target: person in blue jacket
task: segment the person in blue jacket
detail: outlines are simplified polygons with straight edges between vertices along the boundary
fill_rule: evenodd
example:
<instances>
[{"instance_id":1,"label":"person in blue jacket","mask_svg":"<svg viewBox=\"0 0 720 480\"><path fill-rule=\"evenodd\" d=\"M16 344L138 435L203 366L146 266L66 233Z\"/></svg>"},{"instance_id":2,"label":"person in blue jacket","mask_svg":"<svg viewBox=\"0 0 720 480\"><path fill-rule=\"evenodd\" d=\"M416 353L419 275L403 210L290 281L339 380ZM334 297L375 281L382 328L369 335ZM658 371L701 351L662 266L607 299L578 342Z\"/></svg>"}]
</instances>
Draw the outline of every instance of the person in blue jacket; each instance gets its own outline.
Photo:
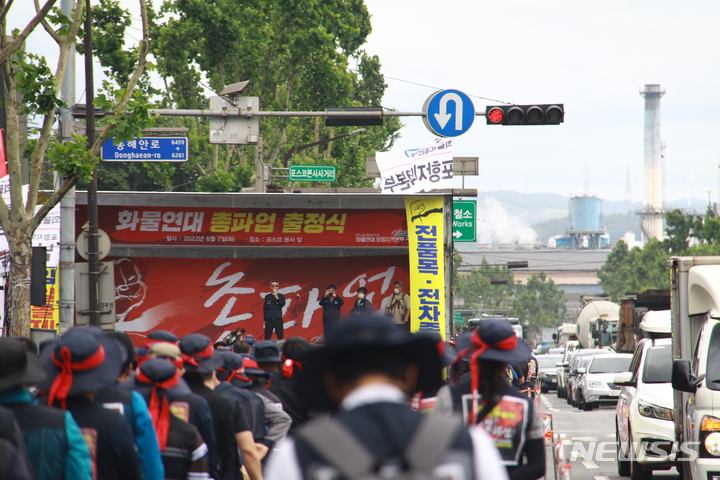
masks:
<instances>
[{"instance_id":1,"label":"person in blue jacket","mask_svg":"<svg viewBox=\"0 0 720 480\"><path fill-rule=\"evenodd\" d=\"M37 355L26 351L22 343L15 338L0 338L0 404L12 410L23 434L34 477L39 480L71 479L90 480L92 476L90 452L78 426L69 412L34 404L32 396L26 386L41 382L47 376Z\"/></svg>"}]
</instances>

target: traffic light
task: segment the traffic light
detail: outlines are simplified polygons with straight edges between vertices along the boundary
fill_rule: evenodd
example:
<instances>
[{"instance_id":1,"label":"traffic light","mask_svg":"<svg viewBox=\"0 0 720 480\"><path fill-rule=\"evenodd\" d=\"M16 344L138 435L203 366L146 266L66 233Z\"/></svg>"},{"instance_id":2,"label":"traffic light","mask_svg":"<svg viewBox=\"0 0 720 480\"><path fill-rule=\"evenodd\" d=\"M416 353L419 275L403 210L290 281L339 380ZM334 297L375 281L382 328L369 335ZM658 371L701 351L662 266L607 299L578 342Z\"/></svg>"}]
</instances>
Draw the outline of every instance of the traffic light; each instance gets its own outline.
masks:
<instances>
[{"instance_id":1,"label":"traffic light","mask_svg":"<svg viewBox=\"0 0 720 480\"><path fill-rule=\"evenodd\" d=\"M486 120L488 125L556 125L564 122L564 108L563 104L545 104L541 105L512 105L490 106L486 106Z\"/></svg>"},{"instance_id":2,"label":"traffic light","mask_svg":"<svg viewBox=\"0 0 720 480\"><path fill-rule=\"evenodd\" d=\"M346 108L330 108L326 109L325 125L329 127L332 126L368 126L383 125L382 107L348 107ZM355 113L360 113L365 115L352 115Z\"/></svg>"}]
</instances>

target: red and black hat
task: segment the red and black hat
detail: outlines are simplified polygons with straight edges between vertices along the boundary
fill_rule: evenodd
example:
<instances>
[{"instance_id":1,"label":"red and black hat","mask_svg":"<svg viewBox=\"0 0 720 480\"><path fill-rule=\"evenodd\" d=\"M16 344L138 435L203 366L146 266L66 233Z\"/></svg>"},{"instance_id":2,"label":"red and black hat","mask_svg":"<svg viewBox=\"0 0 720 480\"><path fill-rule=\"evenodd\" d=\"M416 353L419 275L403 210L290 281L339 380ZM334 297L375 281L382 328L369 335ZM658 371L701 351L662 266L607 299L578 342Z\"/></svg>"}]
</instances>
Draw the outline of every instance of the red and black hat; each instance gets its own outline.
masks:
<instances>
[{"instance_id":1,"label":"red and black hat","mask_svg":"<svg viewBox=\"0 0 720 480\"><path fill-rule=\"evenodd\" d=\"M116 340L104 334L100 328L92 327L77 327L70 330L58 339L45 342L41 345L41 359L49 378L39 386L44 390L48 390L48 404L52 405L56 400L65 408L67 396L76 394L100 390L113 384L121 373L124 354L124 347Z\"/></svg>"},{"instance_id":2,"label":"red and black hat","mask_svg":"<svg viewBox=\"0 0 720 480\"><path fill-rule=\"evenodd\" d=\"M528 362L531 356L531 350L525 341L518 337L508 321L487 319L480 322L476 328L468 336L464 335L459 338L457 343L458 353L455 360L454 365L461 360L468 360L470 368L471 390L473 397L473 404L470 414L471 420L474 424L480 375L480 361L492 361L501 363L522 362Z\"/></svg>"},{"instance_id":3,"label":"red and black hat","mask_svg":"<svg viewBox=\"0 0 720 480\"><path fill-rule=\"evenodd\" d=\"M222 358L214 355L215 352L211 340L206 335L194 333L195 334L189 334L183 337L180 342L180 348L185 369L189 372L209 373L215 370L223 364Z\"/></svg>"},{"instance_id":4,"label":"red and black hat","mask_svg":"<svg viewBox=\"0 0 720 480\"><path fill-rule=\"evenodd\" d=\"M136 384L143 384L152 385L152 390L149 395L148 404L148 409L154 425L159 445L161 451L165 451L170 427L170 410L166 392L165 391L178 385L180 376L180 372L173 363L160 359L150 358L141 365L138 370L135 379Z\"/></svg>"},{"instance_id":5,"label":"red and black hat","mask_svg":"<svg viewBox=\"0 0 720 480\"><path fill-rule=\"evenodd\" d=\"M245 375L252 374L258 376L264 376L269 377L269 373L266 371L260 368L255 360L249 356L243 356L243 366Z\"/></svg>"},{"instance_id":6,"label":"red and black hat","mask_svg":"<svg viewBox=\"0 0 720 480\"><path fill-rule=\"evenodd\" d=\"M214 354L223 360L223 364L216 369L217 378L220 382L225 381L231 383L237 386L245 387L251 384L250 380L244 375L244 360L241 355L233 352L218 352Z\"/></svg>"},{"instance_id":7,"label":"red and black hat","mask_svg":"<svg viewBox=\"0 0 720 480\"><path fill-rule=\"evenodd\" d=\"M402 331L388 319L380 316L363 314L351 317L338 324L327 332L326 345L311 352L304 361L298 381L305 387L299 393L304 396L308 405L321 410L328 410L335 406L327 392L324 375L329 369L341 359L351 359L369 353L376 353L392 352L418 366L418 378L416 391L432 391L440 388L442 365L436 341L430 338L406 333Z\"/></svg>"}]
</instances>

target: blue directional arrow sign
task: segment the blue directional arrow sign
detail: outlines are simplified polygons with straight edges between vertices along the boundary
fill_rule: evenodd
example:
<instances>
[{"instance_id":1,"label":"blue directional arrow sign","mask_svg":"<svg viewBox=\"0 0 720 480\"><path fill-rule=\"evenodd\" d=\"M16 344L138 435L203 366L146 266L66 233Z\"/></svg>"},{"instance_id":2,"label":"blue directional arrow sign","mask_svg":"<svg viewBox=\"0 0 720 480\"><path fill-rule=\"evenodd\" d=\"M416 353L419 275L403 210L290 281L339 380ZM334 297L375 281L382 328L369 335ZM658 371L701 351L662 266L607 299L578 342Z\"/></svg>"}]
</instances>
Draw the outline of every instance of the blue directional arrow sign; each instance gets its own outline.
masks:
<instances>
[{"instance_id":1,"label":"blue directional arrow sign","mask_svg":"<svg viewBox=\"0 0 720 480\"><path fill-rule=\"evenodd\" d=\"M453 137L458 136L466 132L471 126L475 117L475 111L474 106L470 98L465 94L457 90L440 90L431 95L426 101L423 107L424 121L427 128L436 135L442 137Z\"/></svg>"},{"instance_id":2,"label":"blue directional arrow sign","mask_svg":"<svg viewBox=\"0 0 720 480\"><path fill-rule=\"evenodd\" d=\"M109 139L103 144L102 151L102 161L109 161L136 162L184 162L188 160L188 138L184 137L143 137L145 138L120 142L118 145L114 145L114 139Z\"/></svg>"}]
</instances>

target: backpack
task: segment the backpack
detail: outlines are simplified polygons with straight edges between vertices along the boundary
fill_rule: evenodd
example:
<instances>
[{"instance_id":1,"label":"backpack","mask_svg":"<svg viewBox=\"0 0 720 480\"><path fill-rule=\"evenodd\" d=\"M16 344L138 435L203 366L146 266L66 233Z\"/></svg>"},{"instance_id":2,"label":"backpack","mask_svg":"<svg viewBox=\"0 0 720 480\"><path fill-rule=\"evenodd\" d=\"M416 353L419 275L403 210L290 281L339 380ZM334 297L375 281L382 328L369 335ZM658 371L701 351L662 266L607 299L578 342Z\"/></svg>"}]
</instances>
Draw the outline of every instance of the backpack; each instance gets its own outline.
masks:
<instances>
[{"instance_id":1,"label":"backpack","mask_svg":"<svg viewBox=\"0 0 720 480\"><path fill-rule=\"evenodd\" d=\"M306 443L329 465L338 471L341 477L350 480L386 480L390 478L400 480L434 480L433 471L445 458L462 426L462 420L458 417L448 417L426 414L399 460L391 464L383 463L384 459L376 458L344 425L332 418L316 420L302 429L297 437ZM404 470L396 468L397 464L406 466ZM387 465L395 468L388 469Z\"/></svg>"}]
</instances>

